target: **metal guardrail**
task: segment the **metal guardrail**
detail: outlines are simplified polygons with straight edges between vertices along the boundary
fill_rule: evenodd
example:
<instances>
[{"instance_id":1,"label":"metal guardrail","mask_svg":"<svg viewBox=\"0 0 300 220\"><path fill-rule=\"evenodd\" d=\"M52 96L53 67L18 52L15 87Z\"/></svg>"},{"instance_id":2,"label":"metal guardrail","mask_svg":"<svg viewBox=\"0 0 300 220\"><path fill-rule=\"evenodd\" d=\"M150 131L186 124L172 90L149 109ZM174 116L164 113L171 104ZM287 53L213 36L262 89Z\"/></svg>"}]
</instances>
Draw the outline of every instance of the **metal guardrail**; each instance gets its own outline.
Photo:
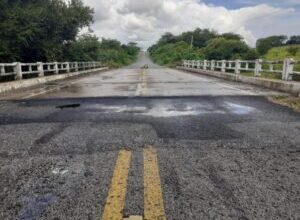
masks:
<instances>
[{"instance_id":1,"label":"metal guardrail","mask_svg":"<svg viewBox=\"0 0 300 220\"><path fill-rule=\"evenodd\" d=\"M217 71L225 72L232 71L236 74L240 74L242 72L253 72L253 76L259 77L263 73L272 73L281 74L282 80L293 80L293 76L300 75L300 61L296 61L289 58L282 61L268 61L260 59L256 60L223 60L219 61L213 60L207 61L209 60L183 60L182 66L188 68L193 68L206 70ZM297 65L298 69L295 68Z\"/></svg>"},{"instance_id":2,"label":"metal guardrail","mask_svg":"<svg viewBox=\"0 0 300 220\"><path fill-rule=\"evenodd\" d=\"M17 80L21 80L24 76L28 75L32 75L36 74L39 78L45 75L53 74L53 75L57 74L74 72L78 72L86 70L95 69L99 68L104 67L102 63L100 62L60 62L44 63L40 62L34 63L24 63L17 62L13 63L0 63L0 77L13 76Z\"/></svg>"}]
</instances>

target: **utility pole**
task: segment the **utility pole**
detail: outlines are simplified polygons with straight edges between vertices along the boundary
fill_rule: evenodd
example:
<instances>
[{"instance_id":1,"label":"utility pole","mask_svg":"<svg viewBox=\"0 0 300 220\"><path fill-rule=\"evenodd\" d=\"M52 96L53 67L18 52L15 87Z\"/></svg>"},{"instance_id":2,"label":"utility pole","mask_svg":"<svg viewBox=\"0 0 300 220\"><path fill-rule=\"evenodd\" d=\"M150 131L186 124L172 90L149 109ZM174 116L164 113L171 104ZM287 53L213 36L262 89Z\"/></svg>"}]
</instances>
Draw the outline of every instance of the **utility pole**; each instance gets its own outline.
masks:
<instances>
[{"instance_id":1,"label":"utility pole","mask_svg":"<svg viewBox=\"0 0 300 220\"><path fill-rule=\"evenodd\" d=\"M191 46L190 44L192 50L193 46L194 38L192 34L191 39Z\"/></svg>"}]
</instances>

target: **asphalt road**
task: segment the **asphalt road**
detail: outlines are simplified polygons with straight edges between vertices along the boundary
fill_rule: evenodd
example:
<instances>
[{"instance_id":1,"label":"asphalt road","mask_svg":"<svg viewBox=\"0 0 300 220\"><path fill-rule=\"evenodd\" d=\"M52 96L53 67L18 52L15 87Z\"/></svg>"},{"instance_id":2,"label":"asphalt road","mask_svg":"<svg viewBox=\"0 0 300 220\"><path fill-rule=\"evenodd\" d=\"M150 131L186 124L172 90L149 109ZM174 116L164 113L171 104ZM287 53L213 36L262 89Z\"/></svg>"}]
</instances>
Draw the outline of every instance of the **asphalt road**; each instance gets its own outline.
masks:
<instances>
[{"instance_id":1,"label":"asphalt road","mask_svg":"<svg viewBox=\"0 0 300 220\"><path fill-rule=\"evenodd\" d=\"M266 96L279 93L255 87L159 67L142 54L135 64L125 68L62 81L15 92L1 97L0 110L0 219L53 219L57 220L70 219L108 219L118 215L125 218L131 215L143 216L147 219L189 220L202 219L300 219L300 114L289 109L269 102ZM146 64L150 65L148 69L140 69Z\"/></svg>"}]
</instances>

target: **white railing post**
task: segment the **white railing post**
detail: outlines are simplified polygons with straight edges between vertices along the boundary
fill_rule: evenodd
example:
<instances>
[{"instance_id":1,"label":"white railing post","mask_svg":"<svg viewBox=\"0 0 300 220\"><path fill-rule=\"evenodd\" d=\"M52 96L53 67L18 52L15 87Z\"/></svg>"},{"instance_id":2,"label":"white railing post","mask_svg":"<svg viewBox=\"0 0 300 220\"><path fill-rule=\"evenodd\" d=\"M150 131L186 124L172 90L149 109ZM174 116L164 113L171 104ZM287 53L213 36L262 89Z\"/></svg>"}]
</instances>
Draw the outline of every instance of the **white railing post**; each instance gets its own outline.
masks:
<instances>
[{"instance_id":1,"label":"white railing post","mask_svg":"<svg viewBox=\"0 0 300 220\"><path fill-rule=\"evenodd\" d=\"M215 60L211 60L211 70L214 71L215 69Z\"/></svg>"},{"instance_id":2,"label":"white railing post","mask_svg":"<svg viewBox=\"0 0 300 220\"><path fill-rule=\"evenodd\" d=\"M282 76L282 80L283 80L287 81L292 80L292 76L294 68L294 60L289 58L285 59L284 62Z\"/></svg>"},{"instance_id":3,"label":"white railing post","mask_svg":"<svg viewBox=\"0 0 300 220\"><path fill-rule=\"evenodd\" d=\"M37 62L37 66L38 74L39 77L43 77L44 76L43 63L41 62Z\"/></svg>"},{"instance_id":4,"label":"white railing post","mask_svg":"<svg viewBox=\"0 0 300 220\"><path fill-rule=\"evenodd\" d=\"M221 70L222 72L226 72L226 60L222 60Z\"/></svg>"},{"instance_id":5,"label":"white railing post","mask_svg":"<svg viewBox=\"0 0 300 220\"><path fill-rule=\"evenodd\" d=\"M206 70L207 70L207 60L204 60L204 62L203 69Z\"/></svg>"},{"instance_id":6,"label":"white railing post","mask_svg":"<svg viewBox=\"0 0 300 220\"><path fill-rule=\"evenodd\" d=\"M16 78L17 80L21 80L23 78L22 73L22 67L20 62L18 62L14 63L15 67L14 65L14 71L16 74Z\"/></svg>"},{"instance_id":7,"label":"white railing post","mask_svg":"<svg viewBox=\"0 0 300 220\"><path fill-rule=\"evenodd\" d=\"M245 69L248 70L249 70L249 62L247 60L245 64Z\"/></svg>"},{"instance_id":8,"label":"white railing post","mask_svg":"<svg viewBox=\"0 0 300 220\"><path fill-rule=\"evenodd\" d=\"M273 63L270 63L269 68L269 69L272 73L274 70L274 68Z\"/></svg>"},{"instance_id":9,"label":"white railing post","mask_svg":"<svg viewBox=\"0 0 300 220\"><path fill-rule=\"evenodd\" d=\"M66 62L66 72L69 73L70 71L70 63L68 62Z\"/></svg>"},{"instance_id":10,"label":"white railing post","mask_svg":"<svg viewBox=\"0 0 300 220\"><path fill-rule=\"evenodd\" d=\"M0 75L4 75L5 73L5 66L0 66Z\"/></svg>"},{"instance_id":11,"label":"white railing post","mask_svg":"<svg viewBox=\"0 0 300 220\"><path fill-rule=\"evenodd\" d=\"M200 60L197 60L197 69L200 69Z\"/></svg>"},{"instance_id":12,"label":"white railing post","mask_svg":"<svg viewBox=\"0 0 300 220\"><path fill-rule=\"evenodd\" d=\"M255 67L254 76L261 76L262 66L262 61L263 63L262 59L258 59L256 60L255 61Z\"/></svg>"},{"instance_id":13,"label":"white railing post","mask_svg":"<svg viewBox=\"0 0 300 220\"><path fill-rule=\"evenodd\" d=\"M55 75L59 74L58 63L56 62L54 62L54 73Z\"/></svg>"},{"instance_id":14,"label":"white railing post","mask_svg":"<svg viewBox=\"0 0 300 220\"><path fill-rule=\"evenodd\" d=\"M73 63L75 64L75 72L78 72L78 62Z\"/></svg>"},{"instance_id":15,"label":"white railing post","mask_svg":"<svg viewBox=\"0 0 300 220\"><path fill-rule=\"evenodd\" d=\"M236 60L235 63L235 74L240 74L241 65L241 61L240 60Z\"/></svg>"}]
</instances>

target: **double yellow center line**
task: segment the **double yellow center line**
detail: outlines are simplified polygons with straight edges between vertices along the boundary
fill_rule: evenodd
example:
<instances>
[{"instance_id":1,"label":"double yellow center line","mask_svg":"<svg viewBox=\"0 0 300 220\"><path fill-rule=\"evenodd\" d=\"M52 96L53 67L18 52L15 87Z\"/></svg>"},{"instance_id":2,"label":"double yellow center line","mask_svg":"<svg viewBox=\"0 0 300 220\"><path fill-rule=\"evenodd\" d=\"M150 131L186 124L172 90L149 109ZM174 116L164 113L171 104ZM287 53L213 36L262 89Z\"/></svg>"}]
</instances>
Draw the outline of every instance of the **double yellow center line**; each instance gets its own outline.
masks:
<instances>
[{"instance_id":1,"label":"double yellow center line","mask_svg":"<svg viewBox=\"0 0 300 220\"><path fill-rule=\"evenodd\" d=\"M123 210L125 203L128 176L130 164L131 156L131 152L123 150L122 149L119 153L114 172L106 203L104 210L103 216L102 220L122 220L123 218Z\"/></svg>"},{"instance_id":2,"label":"double yellow center line","mask_svg":"<svg viewBox=\"0 0 300 220\"><path fill-rule=\"evenodd\" d=\"M143 152L144 166L144 220L166 220L164 205L161 186L160 179L157 156L156 150L151 147L147 147ZM115 167L111 184L106 202L103 213L102 220L123 220L123 210L125 205L129 168L130 168L131 156L132 155L130 151L120 150ZM135 219L139 220L143 219L142 217L138 216L133 216L127 219Z\"/></svg>"}]
</instances>

